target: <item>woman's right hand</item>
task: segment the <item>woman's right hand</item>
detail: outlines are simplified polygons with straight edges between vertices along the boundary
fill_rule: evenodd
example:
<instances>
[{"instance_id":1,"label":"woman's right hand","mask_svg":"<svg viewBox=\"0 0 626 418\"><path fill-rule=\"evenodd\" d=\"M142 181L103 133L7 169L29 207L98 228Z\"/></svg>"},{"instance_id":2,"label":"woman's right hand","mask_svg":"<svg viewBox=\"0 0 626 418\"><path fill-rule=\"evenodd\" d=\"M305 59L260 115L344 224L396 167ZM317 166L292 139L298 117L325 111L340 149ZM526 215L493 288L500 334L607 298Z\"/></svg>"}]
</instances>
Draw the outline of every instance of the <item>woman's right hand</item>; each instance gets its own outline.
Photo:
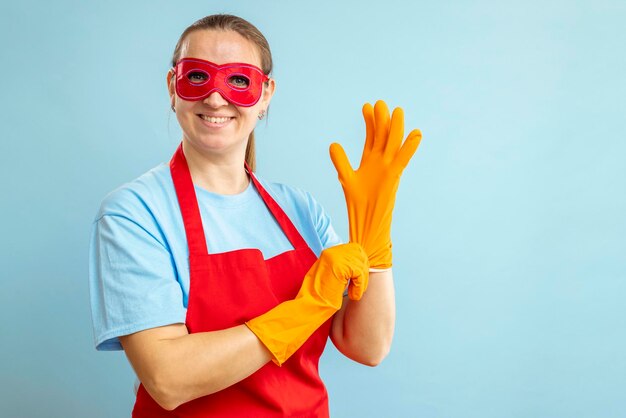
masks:
<instances>
[{"instance_id":1,"label":"woman's right hand","mask_svg":"<svg viewBox=\"0 0 626 418\"><path fill-rule=\"evenodd\" d=\"M295 299L284 302L264 314L250 320L246 324L272 354L274 363L281 365L323 324L341 308L345 287L347 286L350 299L359 300L366 289L369 277L369 264L367 256L360 244L351 243L328 248L322 252L319 259L314 263L305 276L300 290Z\"/></svg>"},{"instance_id":2,"label":"woman's right hand","mask_svg":"<svg viewBox=\"0 0 626 418\"><path fill-rule=\"evenodd\" d=\"M337 310L341 308L344 293L347 285L350 299L359 300L367 288L369 277L369 267L368 258L362 246L356 243L347 243L328 248L322 251L319 258L310 269L304 279L299 293L296 298L306 298L327 304Z\"/></svg>"}]
</instances>

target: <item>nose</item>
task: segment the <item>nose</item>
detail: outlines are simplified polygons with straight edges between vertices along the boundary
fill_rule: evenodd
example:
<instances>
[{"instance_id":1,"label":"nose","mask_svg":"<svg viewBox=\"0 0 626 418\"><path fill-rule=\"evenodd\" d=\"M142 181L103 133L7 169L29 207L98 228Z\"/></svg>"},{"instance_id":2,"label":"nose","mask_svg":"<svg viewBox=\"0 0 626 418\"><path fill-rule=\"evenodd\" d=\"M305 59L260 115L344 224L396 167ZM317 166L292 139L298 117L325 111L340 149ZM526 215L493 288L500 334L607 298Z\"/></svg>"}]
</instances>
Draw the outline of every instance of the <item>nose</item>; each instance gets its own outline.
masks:
<instances>
[{"instance_id":1,"label":"nose","mask_svg":"<svg viewBox=\"0 0 626 418\"><path fill-rule=\"evenodd\" d=\"M219 107L224 106L229 104L229 102L222 96L220 92L216 91L214 91L207 97L203 100L203 103L207 104L208 106L216 108Z\"/></svg>"}]
</instances>

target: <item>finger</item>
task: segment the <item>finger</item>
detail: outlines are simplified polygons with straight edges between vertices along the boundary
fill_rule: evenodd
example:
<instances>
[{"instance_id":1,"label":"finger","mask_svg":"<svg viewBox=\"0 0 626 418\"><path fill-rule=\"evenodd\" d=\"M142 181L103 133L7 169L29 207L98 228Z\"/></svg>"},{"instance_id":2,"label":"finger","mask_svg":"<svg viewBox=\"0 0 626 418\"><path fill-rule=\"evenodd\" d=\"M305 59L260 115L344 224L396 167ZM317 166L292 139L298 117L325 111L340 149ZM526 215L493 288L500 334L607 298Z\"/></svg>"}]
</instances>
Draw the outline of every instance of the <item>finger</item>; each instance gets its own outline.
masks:
<instances>
[{"instance_id":1,"label":"finger","mask_svg":"<svg viewBox=\"0 0 626 418\"><path fill-rule=\"evenodd\" d=\"M396 160L397 164L401 167L402 171L407 165L410 160L415 153L420 143L422 138L422 132L418 129L414 129L408 136L397 155Z\"/></svg>"},{"instance_id":2,"label":"finger","mask_svg":"<svg viewBox=\"0 0 626 418\"><path fill-rule=\"evenodd\" d=\"M402 141L404 137L404 117L403 110L399 107L394 109L391 119L389 135L388 139L387 144L384 151L384 158L390 160L394 158L400 148Z\"/></svg>"},{"instance_id":3,"label":"finger","mask_svg":"<svg viewBox=\"0 0 626 418\"><path fill-rule=\"evenodd\" d=\"M350 299L355 301L360 300L367 289L369 282L369 268L361 266L357 269L355 277L351 278L348 289L348 295Z\"/></svg>"},{"instance_id":4,"label":"finger","mask_svg":"<svg viewBox=\"0 0 626 418\"><path fill-rule=\"evenodd\" d=\"M334 143L330 145L329 151L331 160L338 174L339 179L342 184L352 175L353 171L348 158L342 146L338 143Z\"/></svg>"},{"instance_id":5,"label":"finger","mask_svg":"<svg viewBox=\"0 0 626 418\"><path fill-rule=\"evenodd\" d=\"M373 106L367 102L362 108L362 112L364 119L366 127L366 135L364 147L361 161L363 161L363 157L365 157L372 150L374 142L375 131L374 110Z\"/></svg>"},{"instance_id":6,"label":"finger","mask_svg":"<svg viewBox=\"0 0 626 418\"><path fill-rule=\"evenodd\" d=\"M352 256L351 264L352 266L352 277L349 284L348 291L348 295L351 300L360 300L367 289L369 281L369 264L368 257L364 249L360 244L350 243Z\"/></svg>"},{"instance_id":7,"label":"finger","mask_svg":"<svg viewBox=\"0 0 626 418\"><path fill-rule=\"evenodd\" d=\"M384 101L380 100L375 103L374 109L375 131L375 135L373 147L373 150L376 151L382 152L386 145L388 137L389 131L389 123L390 119L388 107Z\"/></svg>"},{"instance_id":8,"label":"finger","mask_svg":"<svg viewBox=\"0 0 626 418\"><path fill-rule=\"evenodd\" d=\"M351 300L357 301L361 299L367 288L368 283L369 279L369 272L364 272L357 277L351 279L348 289L348 295Z\"/></svg>"}]
</instances>

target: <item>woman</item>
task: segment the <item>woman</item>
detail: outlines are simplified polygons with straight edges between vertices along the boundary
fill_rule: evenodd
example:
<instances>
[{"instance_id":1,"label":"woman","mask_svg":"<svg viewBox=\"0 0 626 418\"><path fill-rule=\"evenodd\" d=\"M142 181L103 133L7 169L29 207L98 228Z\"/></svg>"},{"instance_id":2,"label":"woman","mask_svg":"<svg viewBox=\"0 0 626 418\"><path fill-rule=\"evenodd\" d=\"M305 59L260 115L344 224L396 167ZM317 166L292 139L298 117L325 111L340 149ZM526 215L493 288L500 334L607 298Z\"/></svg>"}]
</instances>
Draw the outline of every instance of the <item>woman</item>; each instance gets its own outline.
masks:
<instances>
[{"instance_id":1,"label":"woman","mask_svg":"<svg viewBox=\"0 0 626 418\"><path fill-rule=\"evenodd\" d=\"M390 349L394 323L394 295L390 268L391 242L388 236L395 192L401 169L385 144L393 143L397 152L402 141L402 114L395 112L391 122L384 103L364 108L368 136L361 168L353 173L339 145L332 146L331 154L343 184L351 222L351 243L342 245L322 207L307 193L289 187L258 180L254 174L254 129L256 121L264 117L275 89L270 49L263 35L249 22L231 15L211 15L193 24L180 37L166 78L172 106L183 132L182 142L169 164L163 164L106 196L94 223L90 260L91 298L97 349L105 350L123 349L141 382L132 417L328 417L328 396L318 373L318 361L329 335L338 349L349 358L367 365L377 365ZM405 166L420 140L409 138L398 154ZM371 171L388 166L382 176Z\"/></svg>"}]
</instances>

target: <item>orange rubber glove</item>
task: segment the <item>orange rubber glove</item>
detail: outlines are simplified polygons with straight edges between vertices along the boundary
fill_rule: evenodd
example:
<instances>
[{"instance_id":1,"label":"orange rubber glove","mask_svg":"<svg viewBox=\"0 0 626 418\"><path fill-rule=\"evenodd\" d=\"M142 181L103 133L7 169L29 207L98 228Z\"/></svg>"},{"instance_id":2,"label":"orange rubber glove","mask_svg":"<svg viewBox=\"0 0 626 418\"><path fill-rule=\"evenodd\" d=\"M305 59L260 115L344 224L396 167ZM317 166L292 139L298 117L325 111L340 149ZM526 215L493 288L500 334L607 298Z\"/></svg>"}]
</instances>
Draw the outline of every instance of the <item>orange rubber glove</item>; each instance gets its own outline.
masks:
<instances>
[{"instance_id":1,"label":"orange rubber glove","mask_svg":"<svg viewBox=\"0 0 626 418\"><path fill-rule=\"evenodd\" d=\"M359 169L354 172L342 146L334 142L330 147L330 157L338 173L340 182L343 188L348 210L350 241L361 244L367 253L372 271L388 269L392 266L391 239L391 225L396 193L402 172L417 149L421 140L421 132L417 129L411 131L403 145L404 129L404 116L401 108L396 108L390 120L389 111L384 101L377 101L374 107L369 104L363 105L363 114L366 126L366 139Z\"/></svg>"},{"instance_id":2,"label":"orange rubber glove","mask_svg":"<svg viewBox=\"0 0 626 418\"><path fill-rule=\"evenodd\" d=\"M245 324L256 335L272 354L274 363L280 366L323 324L341 308L345 288L350 284L348 292L350 299L359 300L367 287L369 276L369 267L366 254L360 245L352 243L335 246L324 250L305 276L300 290L295 299L284 302L264 314L250 320Z\"/></svg>"}]
</instances>

